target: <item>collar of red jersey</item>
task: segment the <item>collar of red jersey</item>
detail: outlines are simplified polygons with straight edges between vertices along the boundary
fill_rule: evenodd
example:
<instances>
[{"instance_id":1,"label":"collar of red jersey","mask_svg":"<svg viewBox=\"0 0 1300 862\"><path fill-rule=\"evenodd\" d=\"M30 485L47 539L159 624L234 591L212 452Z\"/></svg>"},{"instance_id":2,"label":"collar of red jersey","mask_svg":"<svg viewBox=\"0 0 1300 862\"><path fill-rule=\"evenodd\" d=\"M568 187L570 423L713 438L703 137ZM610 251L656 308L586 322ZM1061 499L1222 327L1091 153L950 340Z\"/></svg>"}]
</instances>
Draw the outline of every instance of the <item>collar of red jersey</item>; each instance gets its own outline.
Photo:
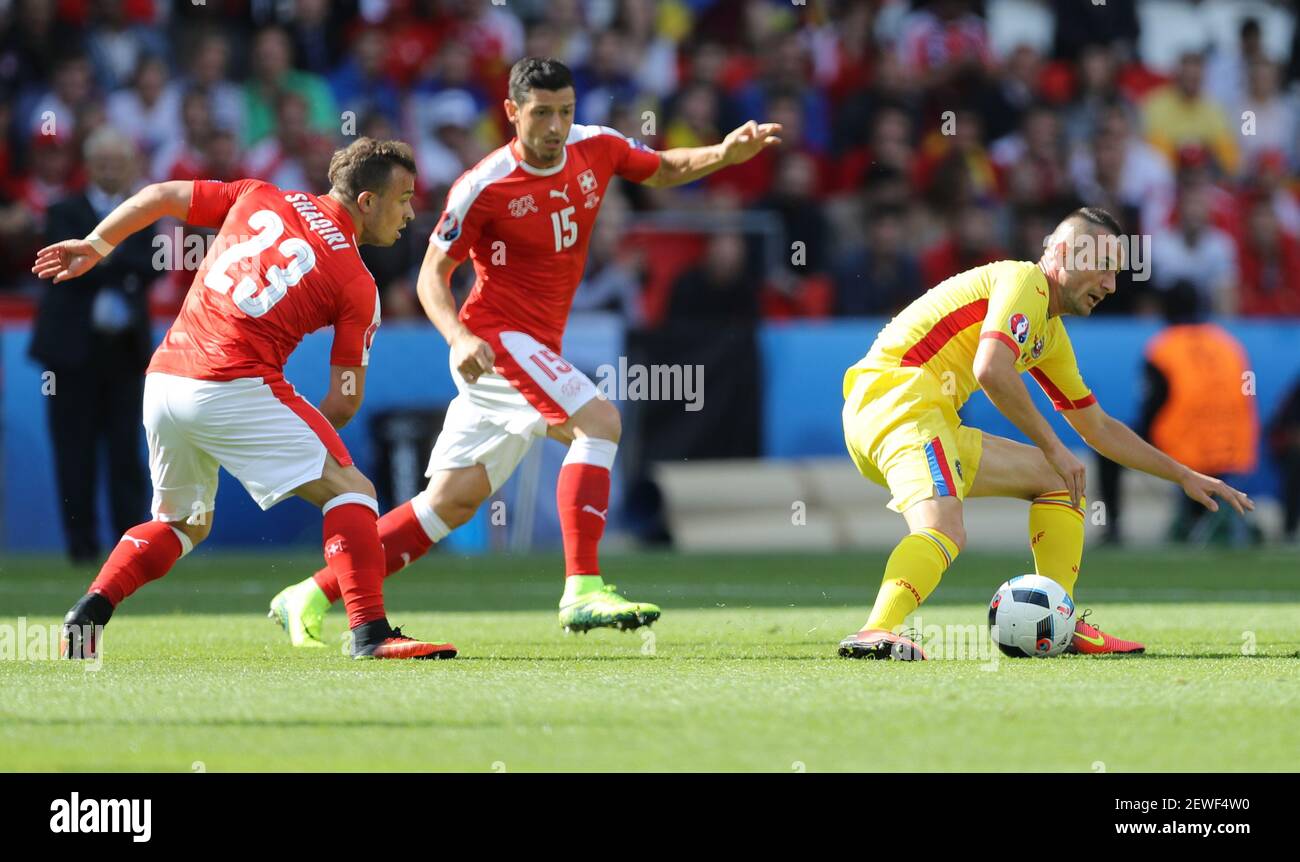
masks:
<instances>
[{"instance_id":1,"label":"collar of red jersey","mask_svg":"<svg viewBox=\"0 0 1300 862\"><path fill-rule=\"evenodd\" d=\"M561 160L557 165L549 168L541 168L530 165L521 153L521 149L517 137L510 142L510 150L517 163L525 172L537 176L552 176L563 170L567 163L567 144L563 150Z\"/></svg>"},{"instance_id":2,"label":"collar of red jersey","mask_svg":"<svg viewBox=\"0 0 1300 862\"><path fill-rule=\"evenodd\" d=\"M321 207L327 211L336 221L340 227L347 226L355 248L357 242L356 225L352 215L342 203L327 195L319 195L317 199Z\"/></svg>"}]
</instances>

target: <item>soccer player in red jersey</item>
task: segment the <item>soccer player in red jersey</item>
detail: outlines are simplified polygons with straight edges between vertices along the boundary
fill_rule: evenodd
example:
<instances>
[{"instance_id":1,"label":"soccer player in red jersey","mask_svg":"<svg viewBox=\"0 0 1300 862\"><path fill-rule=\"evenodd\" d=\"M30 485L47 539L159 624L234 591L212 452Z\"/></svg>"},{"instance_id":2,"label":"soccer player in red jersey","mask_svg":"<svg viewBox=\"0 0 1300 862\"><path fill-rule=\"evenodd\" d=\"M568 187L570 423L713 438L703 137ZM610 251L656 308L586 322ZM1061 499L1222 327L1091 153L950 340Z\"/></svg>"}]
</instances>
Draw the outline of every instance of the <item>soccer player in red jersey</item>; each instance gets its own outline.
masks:
<instances>
[{"instance_id":1,"label":"soccer player in red jersey","mask_svg":"<svg viewBox=\"0 0 1300 862\"><path fill-rule=\"evenodd\" d=\"M608 507L611 471L622 427L617 409L599 394L592 381L563 357L561 341L572 298L582 276L594 220L615 176L658 188L689 183L726 166L744 162L779 142L780 125L747 122L716 145L655 152L607 127L574 125L575 94L571 71L554 59L525 58L513 66L504 110L517 135L454 182L423 262L416 289L427 315L450 345L450 364L460 393L450 404L426 474L431 479L426 490L379 520L388 574L400 570L465 521L507 480L536 439L547 435L570 446L558 479L557 496L567 574L560 610L560 625L578 632L597 627L634 628L657 620L658 606L628 601L603 581L597 555ZM318 639L321 618L340 592L336 577L327 569L286 589L272 602L292 620L289 633L296 645ZM451 274L467 257L473 260L477 282L458 315L449 285Z\"/></svg>"},{"instance_id":2,"label":"soccer player in red jersey","mask_svg":"<svg viewBox=\"0 0 1300 862\"><path fill-rule=\"evenodd\" d=\"M264 510L294 494L323 509L325 563L338 584L349 616L354 658L430 658L455 656L454 646L407 639L386 620L382 594L384 560L377 529L378 509L373 486L355 466L337 431L361 406L370 345L381 320L377 287L357 251L360 244L392 245L411 218L416 164L406 143L363 138L334 154L329 171L332 190L323 196L281 189L259 180L158 183L146 187L110 213L87 238L59 242L39 251L33 273L57 283L85 274L126 237L165 216L219 230L178 315L148 366L143 410L153 487L153 520L127 530L86 593L65 616L63 654L69 658L94 658L99 652L98 634L121 602L147 582L161 577L210 533L219 466L234 475ZM330 390L318 411L282 375L288 356L307 333L333 325Z\"/></svg>"}]
</instances>

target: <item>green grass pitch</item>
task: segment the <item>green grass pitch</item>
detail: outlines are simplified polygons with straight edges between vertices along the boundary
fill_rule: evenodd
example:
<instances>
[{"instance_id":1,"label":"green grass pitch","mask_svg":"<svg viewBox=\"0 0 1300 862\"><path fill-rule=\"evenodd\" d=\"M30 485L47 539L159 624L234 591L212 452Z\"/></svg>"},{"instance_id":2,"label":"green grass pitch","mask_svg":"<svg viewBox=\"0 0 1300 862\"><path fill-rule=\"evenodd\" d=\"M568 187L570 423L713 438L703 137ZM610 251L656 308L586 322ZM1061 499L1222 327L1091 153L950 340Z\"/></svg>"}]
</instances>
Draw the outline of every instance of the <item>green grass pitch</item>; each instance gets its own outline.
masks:
<instances>
[{"instance_id":1,"label":"green grass pitch","mask_svg":"<svg viewBox=\"0 0 1300 862\"><path fill-rule=\"evenodd\" d=\"M263 614L275 589L312 571L314 558L297 552L246 556L203 550L123 605L108 629L102 670L56 661L0 660L0 770L120 770L187 771L444 770L525 772L543 770L982 771L1299 770L1300 752L1300 556L1293 553L1129 552L1089 551L1075 597L1103 628L1147 642L1147 656L913 663L844 661L835 656L837 640L863 623L883 566L883 555L609 555L606 576L632 597L662 603L665 617L649 631L565 635L555 621L561 566L558 556L459 558L435 554L388 582L390 618L413 634L456 642L462 657L444 662L352 662L336 650L293 650ZM47 558L10 556L0 561L0 626L56 622L93 574ZM968 552L920 612L925 625L978 625L996 584L1031 567L1026 558ZM325 634L336 645L345 628L342 611L332 613Z\"/></svg>"}]
</instances>

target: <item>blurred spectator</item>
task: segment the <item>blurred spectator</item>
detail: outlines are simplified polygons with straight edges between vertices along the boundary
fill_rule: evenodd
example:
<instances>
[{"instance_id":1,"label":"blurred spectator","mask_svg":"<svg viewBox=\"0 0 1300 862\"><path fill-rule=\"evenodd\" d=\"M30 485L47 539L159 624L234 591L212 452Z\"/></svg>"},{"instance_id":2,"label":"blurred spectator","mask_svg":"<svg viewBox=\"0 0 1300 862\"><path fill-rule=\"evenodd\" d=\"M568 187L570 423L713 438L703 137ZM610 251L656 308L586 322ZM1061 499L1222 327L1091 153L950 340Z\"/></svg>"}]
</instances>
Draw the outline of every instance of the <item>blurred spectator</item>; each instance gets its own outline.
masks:
<instances>
[{"instance_id":1,"label":"blurred spectator","mask_svg":"<svg viewBox=\"0 0 1300 862\"><path fill-rule=\"evenodd\" d=\"M952 276L971 268L1006 258L1006 252L997 242L994 220L987 209L974 205L966 205L955 210L950 217L950 229L948 235L938 243L925 250L920 259L923 290L934 286Z\"/></svg>"},{"instance_id":2,"label":"blurred spectator","mask_svg":"<svg viewBox=\"0 0 1300 862\"><path fill-rule=\"evenodd\" d=\"M308 120L309 103L295 91L285 91L278 95L276 105L276 121L274 135L264 139L248 151L245 161L252 175L266 180L282 188L311 190L313 178L304 170L303 159L313 135Z\"/></svg>"},{"instance_id":3,"label":"blurred spectator","mask_svg":"<svg viewBox=\"0 0 1300 862\"><path fill-rule=\"evenodd\" d=\"M680 275L673 286L668 316L670 321L688 321L694 323L737 323L756 320L758 316L759 281L752 273L754 256L748 253L746 241L741 233L721 232L711 235L703 261Z\"/></svg>"},{"instance_id":4,"label":"blurred spectator","mask_svg":"<svg viewBox=\"0 0 1300 862\"><path fill-rule=\"evenodd\" d=\"M306 110L306 120L311 128L324 133L337 134L340 128L340 118L328 85L322 77L292 68L291 44L285 31L277 27L268 27L257 33L252 47L252 73L244 87L246 115L245 140L247 144L255 144L275 133L279 96L289 92L302 100Z\"/></svg>"},{"instance_id":5,"label":"blurred spectator","mask_svg":"<svg viewBox=\"0 0 1300 862\"><path fill-rule=\"evenodd\" d=\"M1237 284L1237 261L1234 243L1229 235L1210 223L1210 188L1204 183L1185 183L1180 190L1176 209L1177 225L1157 232L1152 238L1152 263L1155 287L1165 292L1180 282L1187 282L1197 290L1200 304L1223 314L1232 314L1238 305Z\"/></svg>"},{"instance_id":6,"label":"blurred spectator","mask_svg":"<svg viewBox=\"0 0 1300 862\"><path fill-rule=\"evenodd\" d=\"M1220 326L1201 320L1201 294L1195 285L1182 280L1167 290L1164 296L1167 327L1152 338L1145 348L1145 394L1138 429L1157 448L1194 470L1239 485L1239 477L1254 471L1260 435L1254 399L1242 385L1251 366L1243 345ZM1179 513L1169 532L1172 540L1203 544L1219 528L1231 544L1244 544L1247 536L1246 523L1225 504L1214 514L1178 490Z\"/></svg>"},{"instance_id":7,"label":"blurred spectator","mask_svg":"<svg viewBox=\"0 0 1300 862\"><path fill-rule=\"evenodd\" d=\"M1283 401L1270 424L1268 440L1272 456L1280 466L1283 510L1283 538L1291 543L1300 539L1300 439L1300 380L1298 380Z\"/></svg>"},{"instance_id":8,"label":"blurred spectator","mask_svg":"<svg viewBox=\"0 0 1300 862\"><path fill-rule=\"evenodd\" d=\"M181 133L164 144L154 153L150 163L149 175L155 182L173 179L193 179L200 176L204 149L216 130L214 125L209 97L200 90L191 90L182 98L180 111Z\"/></svg>"},{"instance_id":9,"label":"blurred spectator","mask_svg":"<svg viewBox=\"0 0 1300 862\"><path fill-rule=\"evenodd\" d=\"M972 10L970 0L931 0L923 4L904 21L897 48L903 70L928 96L926 113L932 117L957 105L970 104L979 94L994 63L984 19Z\"/></svg>"},{"instance_id":10,"label":"blurred spectator","mask_svg":"<svg viewBox=\"0 0 1300 862\"><path fill-rule=\"evenodd\" d=\"M385 70L387 38L381 29L367 28L356 36L347 59L334 72L329 79L335 100L343 111L352 111L356 117L363 117L376 113L382 114L394 123L401 121L401 96Z\"/></svg>"},{"instance_id":11,"label":"blurred spectator","mask_svg":"<svg viewBox=\"0 0 1300 862\"><path fill-rule=\"evenodd\" d=\"M174 84L169 84L169 71L162 59L154 55L141 55L139 64L129 86L112 93L107 101L107 118L109 123L122 134L133 139L146 159L151 159L161 148L175 146L182 133L177 122L180 117L180 89Z\"/></svg>"},{"instance_id":12,"label":"blurred spectator","mask_svg":"<svg viewBox=\"0 0 1300 862\"><path fill-rule=\"evenodd\" d=\"M1017 132L1022 127L1025 115L1039 103L1041 95L1039 80L1042 73L1042 58L1032 46L1021 44L1014 49L990 84L980 103L980 111L987 119L985 132L987 141L994 141Z\"/></svg>"},{"instance_id":13,"label":"blurred spectator","mask_svg":"<svg viewBox=\"0 0 1300 862\"><path fill-rule=\"evenodd\" d=\"M1271 203L1267 198L1259 198L1248 208L1246 231L1240 250L1240 314L1300 317L1300 242L1281 228Z\"/></svg>"},{"instance_id":14,"label":"blurred spectator","mask_svg":"<svg viewBox=\"0 0 1300 862\"><path fill-rule=\"evenodd\" d=\"M144 230L121 242L109 257L76 281L44 286L29 349L30 356L53 374L53 391L46 400L64 530L70 558L79 563L97 562L99 552L96 510L99 495L101 446L107 463L107 486L113 535L120 535L143 518L147 488L141 456L140 407L143 397L144 372L153 344L147 312L147 289L155 275L150 233ZM88 181L85 192L55 203L48 212L47 241L52 242L86 235L131 192L136 172L136 152L131 140L108 127L97 131L86 141L85 156Z\"/></svg>"},{"instance_id":15,"label":"blurred spectator","mask_svg":"<svg viewBox=\"0 0 1300 862\"><path fill-rule=\"evenodd\" d=\"M1065 131L1070 145L1077 146L1092 141L1104 117L1122 98L1117 87L1118 61L1115 49L1111 46L1098 44L1084 47L1078 65L1078 91L1066 111L1065 122Z\"/></svg>"},{"instance_id":16,"label":"blurred spectator","mask_svg":"<svg viewBox=\"0 0 1300 862\"><path fill-rule=\"evenodd\" d=\"M125 0L93 0L91 24L87 36L86 47L94 68L95 81L107 92L126 86L135 74L146 56L166 56L168 46L161 32L150 27L134 23L129 18Z\"/></svg>"},{"instance_id":17,"label":"blurred spectator","mask_svg":"<svg viewBox=\"0 0 1300 862\"><path fill-rule=\"evenodd\" d=\"M748 120L771 116L776 107L772 102L777 98L796 102L791 109L798 112L801 123L800 145L818 154L829 153L831 141L831 108L824 93L813 85L810 76L810 62L805 45L798 33L774 34L762 47L758 57L759 69L758 76L733 94L730 104L735 112L723 121L728 130Z\"/></svg>"},{"instance_id":18,"label":"blurred spectator","mask_svg":"<svg viewBox=\"0 0 1300 862\"><path fill-rule=\"evenodd\" d=\"M640 293L642 279L641 264L637 254L621 249L622 239L627 229L628 208L619 195L608 195L595 225L589 247L586 268L573 300L572 309L575 314L587 312L613 312L629 327L639 327L643 322Z\"/></svg>"},{"instance_id":19,"label":"blurred spectator","mask_svg":"<svg viewBox=\"0 0 1300 862\"><path fill-rule=\"evenodd\" d=\"M56 4L43 0L15 0L12 4L0 4L0 93L16 93L46 84L53 76L58 57L79 46L81 34L56 21Z\"/></svg>"},{"instance_id":20,"label":"blurred spectator","mask_svg":"<svg viewBox=\"0 0 1300 862\"><path fill-rule=\"evenodd\" d=\"M1207 64L1207 91L1219 105L1231 106L1239 104L1247 95L1249 68L1257 62L1267 62L1269 58L1264 51L1261 26L1258 18L1248 17L1241 21L1238 36L1238 43L1235 49L1224 50L1221 46L1210 55Z\"/></svg>"},{"instance_id":21,"label":"blurred spectator","mask_svg":"<svg viewBox=\"0 0 1300 862\"><path fill-rule=\"evenodd\" d=\"M32 139L30 148L31 168L28 174L19 177L11 184L16 199L25 208L38 232L44 231L46 213L50 206L74 192L81 185L81 177L76 155L74 139L71 134L45 135L36 134Z\"/></svg>"},{"instance_id":22,"label":"blurred spectator","mask_svg":"<svg viewBox=\"0 0 1300 862\"><path fill-rule=\"evenodd\" d=\"M758 203L758 209L774 211L781 220L784 238L781 247L781 257L792 276L802 278L821 274L828 269L829 226L823 207L818 199L818 168L813 158L808 154L795 151L784 154L779 158L771 193Z\"/></svg>"},{"instance_id":23,"label":"blurred spectator","mask_svg":"<svg viewBox=\"0 0 1300 862\"><path fill-rule=\"evenodd\" d=\"M937 212L953 202L993 207L999 200L998 178L996 168L983 141L983 120L980 114L970 109L953 110L950 117L943 121L951 124L950 128L942 127L928 135L922 143L920 154L914 164L914 182Z\"/></svg>"},{"instance_id":24,"label":"blurred spectator","mask_svg":"<svg viewBox=\"0 0 1300 862\"><path fill-rule=\"evenodd\" d=\"M719 116L719 93L712 85L693 82L680 91L673 105L668 124L663 134L663 147L667 149L682 147L704 146L720 142L723 136Z\"/></svg>"},{"instance_id":25,"label":"blurred spectator","mask_svg":"<svg viewBox=\"0 0 1300 862\"><path fill-rule=\"evenodd\" d=\"M1203 147L1213 155L1220 170L1231 175L1237 171L1239 159L1235 124L1230 124L1222 106L1210 100L1203 92L1204 66L1203 54L1198 51L1186 51L1179 59L1173 82L1159 88L1150 94L1142 107L1146 137L1173 162L1178 150L1189 145Z\"/></svg>"},{"instance_id":26,"label":"blurred spectator","mask_svg":"<svg viewBox=\"0 0 1300 862\"><path fill-rule=\"evenodd\" d=\"M1113 47L1130 57L1137 44L1140 30L1135 0L1109 0L1103 3L1086 2L1081 3L1076 0L1051 0L1054 25L1053 54L1055 58L1070 61L1076 60L1087 47L1096 45Z\"/></svg>"},{"instance_id":27,"label":"blurred spectator","mask_svg":"<svg viewBox=\"0 0 1300 862\"><path fill-rule=\"evenodd\" d=\"M208 96L214 124L218 127L242 136L244 124L244 94L242 89L228 78L230 47L227 37L220 32L210 31L204 33L197 39L187 78L182 79L182 86L187 90L196 90Z\"/></svg>"},{"instance_id":28,"label":"blurred spectator","mask_svg":"<svg viewBox=\"0 0 1300 862\"><path fill-rule=\"evenodd\" d=\"M1249 63L1246 79L1246 93L1230 104L1237 105L1231 120L1242 127L1241 146L1242 163L1252 167L1260 158L1275 154L1286 164L1296 164L1298 121L1295 99L1279 92L1279 67L1265 57Z\"/></svg>"},{"instance_id":29,"label":"blurred spectator","mask_svg":"<svg viewBox=\"0 0 1300 862\"><path fill-rule=\"evenodd\" d=\"M657 0L620 0L618 13L613 27L625 36L624 48L628 57L628 66L638 90L661 100L670 95L677 85L678 67L676 45L673 39L658 27L659 7Z\"/></svg>"},{"instance_id":30,"label":"blurred spectator","mask_svg":"<svg viewBox=\"0 0 1300 862\"><path fill-rule=\"evenodd\" d=\"M991 157L999 171L1005 199L1014 206L1039 206L1059 202L1058 210L1065 211L1072 210L1072 186L1069 175L1067 149L1059 117L1055 111L1044 105L1034 105L1022 113L1022 125L1018 131L995 142L991 149Z\"/></svg>"},{"instance_id":31,"label":"blurred spectator","mask_svg":"<svg viewBox=\"0 0 1300 862\"><path fill-rule=\"evenodd\" d=\"M448 43L433 57L407 100L406 122L409 138L416 140L430 133L435 118L430 114L441 114L451 92L467 98L473 103L476 115L489 107L487 97L476 80L473 68L473 58L467 46L453 41Z\"/></svg>"},{"instance_id":32,"label":"blurred spectator","mask_svg":"<svg viewBox=\"0 0 1300 862\"><path fill-rule=\"evenodd\" d=\"M1070 170L1075 192L1086 205L1100 206L1114 213L1130 213L1139 216L1125 221L1145 234L1165 226L1173 204L1175 184L1173 173L1160 153L1133 133L1128 110L1122 102L1113 101L1099 110L1093 135L1086 145L1076 149L1070 159Z\"/></svg>"},{"instance_id":33,"label":"blurred spectator","mask_svg":"<svg viewBox=\"0 0 1300 862\"><path fill-rule=\"evenodd\" d=\"M914 255L908 250L905 211L897 205L885 205L870 209L866 220L865 241L842 256L834 266L835 300L834 308L836 316L858 316L889 315L898 311L932 285L923 283L919 265Z\"/></svg>"},{"instance_id":34,"label":"blurred spectator","mask_svg":"<svg viewBox=\"0 0 1300 862\"><path fill-rule=\"evenodd\" d=\"M330 0L295 0L291 16L284 22L288 29L299 69L320 76L325 76L334 70L339 57L344 54L344 46L339 36L339 28L332 26L330 19Z\"/></svg>"},{"instance_id":35,"label":"blurred spectator","mask_svg":"<svg viewBox=\"0 0 1300 862\"><path fill-rule=\"evenodd\" d=\"M463 91L448 90L428 100L423 107L422 116L427 125L416 141L416 157L419 169L419 184L423 187L442 185L449 186L461 174L488 153L475 139L472 132L478 113L471 97Z\"/></svg>"},{"instance_id":36,"label":"blurred spectator","mask_svg":"<svg viewBox=\"0 0 1300 862\"><path fill-rule=\"evenodd\" d=\"M574 70L575 89L577 94L576 122L594 125L608 125L609 107L616 102L635 102L639 95L638 87L631 74L626 39L618 30L606 30L595 37L588 61Z\"/></svg>"},{"instance_id":37,"label":"blurred spectator","mask_svg":"<svg viewBox=\"0 0 1300 862\"><path fill-rule=\"evenodd\" d=\"M73 54L62 58L56 64L49 88L40 94L28 113L26 125L28 131L34 134L58 135L75 133L77 116L94 97L92 82L92 68L89 60L83 55Z\"/></svg>"}]
</instances>

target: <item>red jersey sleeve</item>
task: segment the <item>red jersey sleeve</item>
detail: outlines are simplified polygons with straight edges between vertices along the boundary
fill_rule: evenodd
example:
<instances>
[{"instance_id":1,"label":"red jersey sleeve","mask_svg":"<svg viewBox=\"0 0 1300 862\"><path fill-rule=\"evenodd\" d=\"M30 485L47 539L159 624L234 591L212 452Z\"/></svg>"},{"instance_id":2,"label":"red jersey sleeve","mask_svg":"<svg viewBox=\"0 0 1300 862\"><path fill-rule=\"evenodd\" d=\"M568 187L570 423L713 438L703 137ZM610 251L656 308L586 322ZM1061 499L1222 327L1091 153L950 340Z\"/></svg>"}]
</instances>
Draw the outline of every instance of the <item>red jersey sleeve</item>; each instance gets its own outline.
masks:
<instances>
[{"instance_id":1,"label":"red jersey sleeve","mask_svg":"<svg viewBox=\"0 0 1300 862\"><path fill-rule=\"evenodd\" d=\"M368 366L370 349L375 334L380 324L380 306L377 288L373 279L368 276L361 276L349 283L342 292L339 311L335 321L335 329L330 361L332 366Z\"/></svg>"},{"instance_id":2,"label":"red jersey sleeve","mask_svg":"<svg viewBox=\"0 0 1300 862\"><path fill-rule=\"evenodd\" d=\"M449 191L445 208L430 238L430 242L459 262L465 260L474 244L478 241L487 218L488 209L480 199L488 184L487 180L468 171L455 182Z\"/></svg>"},{"instance_id":3,"label":"red jersey sleeve","mask_svg":"<svg viewBox=\"0 0 1300 862\"><path fill-rule=\"evenodd\" d=\"M660 154L636 139L626 137L616 130L608 127L600 127L600 138L604 144L611 158L614 173L633 182L642 183L658 170L661 160Z\"/></svg>"},{"instance_id":4,"label":"red jersey sleeve","mask_svg":"<svg viewBox=\"0 0 1300 862\"><path fill-rule=\"evenodd\" d=\"M240 198L261 187L270 185L264 181L255 179L244 179L229 183L211 180L198 180L193 183L191 200L186 222L194 226L216 228L220 227L229 211Z\"/></svg>"}]
</instances>

